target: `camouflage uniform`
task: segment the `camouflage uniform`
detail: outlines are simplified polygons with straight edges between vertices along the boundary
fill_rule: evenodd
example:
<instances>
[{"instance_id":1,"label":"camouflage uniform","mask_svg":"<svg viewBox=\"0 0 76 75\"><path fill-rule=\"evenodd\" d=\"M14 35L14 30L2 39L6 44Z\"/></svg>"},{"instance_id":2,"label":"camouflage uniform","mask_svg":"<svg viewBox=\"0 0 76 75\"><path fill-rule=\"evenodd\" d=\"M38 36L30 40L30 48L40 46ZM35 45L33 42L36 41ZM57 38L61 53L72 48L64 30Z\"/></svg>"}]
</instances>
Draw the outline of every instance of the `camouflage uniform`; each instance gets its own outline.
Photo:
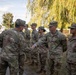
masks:
<instances>
[{"instance_id":1,"label":"camouflage uniform","mask_svg":"<svg viewBox=\"0 0 76 75\"><path fill-rule=\"evenodd\" d=\"M38 40L38 34L37 30L33 30L35 31L32 31L31 38L31 43L32 45L36 43Z\"/></svg>"},{"instance_id":2,"label":"camouflage uniform","mask_svg":"<svg viewBox=\"0 0 76 75\"><path fill-rule=\"evenodd\" d=\"M28 30L25 30L24 34L25 36L24 37L26 41L28 47L29 47L30 41L30 30L26 29Z\"/></svg>"},{"instance_id":3,"label":"camouflage uniform","mask_svg":"<svg viewBox=\"0 0 76 75\"><path fill-rule=\"evenodd\" d=\"M22 36L19 36L23 38L20 38L22 43L21 44L21 48L22 46L21 50L19 47L20 50L18 51L20 51L18 55L18 59L19 67L19 75L23 75L25 64L25 55L27 48L26 41L25 43L24 35L22 31L23 29L19 31L19 34ZM25 27L26 26L25 21L21 20L16 20L15 24L20 26L24 26Z\"/></svg>"},{"instance_id":4,"label":"camouflage uniform","mask_svg":"<svg viewBox=\"0 0 76 75\"><path fill-rule=\"evenodd\" d=\"M19 35L21 34L13 29L9 29L11 30L7 30L3 32L2 33L0 36L0 42L2 42L3 46L2 47L2 53L0 54L2 54L1 58L2 60L0 64L0 75L5 75L7 67L9 66L10 70L10 74L13 75L17 75L19 69L17 68L19 68L18 61L19 57L18 56L21 51L23 48L22 49L23 45L22 47L23 42L23 38L22 35ZM3 40L3 42L1 41ZM1 39L2 39L2 40L1 40Z\"/></svg>"},{"instance_id":5,"label":"camouflage uniform","mask_svg":"<svg viewBox=\"0 0 76 75\"><path fill-rule=\"evenodd\" d=\"M19 68L19 75L23 75L25 63L25 57L27 49L27 43L25 41L23 32L20 32L20 33L23 38L21 39L23 39L23 43L24 47L23 46L23 51L20 51L19 55L18 56Z\"/></svg>"},{"instance_id":6,"label":"camouflage uniform","mask_svg":"<svg viewBox=\"0 0 76 75\"><path fill-rule=\"evenodd\" d=\"M66 43L66 38L62 33L57 30L56 31L53 35L53 33L50 32L52 31L49 32L35 44L33 45L37 46L35 45L40 45L46 41L48 45L49 51L48 49L47 57L46 62L47 60L46 64L47 62L46 70L46 74L49 75L54 75L52 74L57 75L59 75L59 72L61 68L61 63L62 65L61 60L63 52L64 49L65 51L67 47L65 46L67 46ZM65 43L65 44L64 45L64 43Z\"/></svg>"},{"instance_id":7,"label":"camouflage uniform","mask_svg":"<svg viewBox=\"0 0 76 75\"><path fill-rule=\"evenodd\" d=\"M25 29L24 36L26 45L29 49L30 45L30 30L26 29L28 30ZM26 62L29 58L30 60L30 53L29 52L31 51L27 50L26 51Z\"/></svg>"},{"instance_id":8,"label":"camouflage uniform","mask_svg":"<svg viewBox=\"0 0 76 75\"><path fill-rule=\"evenodd\" d=\"M22 75L24 68L23 70L24 65L22 64L24 63L20 64L21 62L21 58L24 53L24 38L20 32L20 31L15 28L16 29L11 29L4 31L0 34L0 44L2 44L1 48L2 47L1 57L0 68L0 75L5 75L7 67L11 68L10 69L10 74L13 75L17 75L18 71L20 74L18 75ZM16 22L16 27L22 26L23 28L25 23L23 20L17 19Z\"/></svg>"},{"instance_id":9,"label":"camouflage uniform","mask_svg":"<svg viewBox=\"0 0 76 75\"><path fill-rule=\"evenodd\" d=\"M43 44L38 47L38 64L39 70L37 72L39 73L43 71L45 71L45 67L46 61L47 50L46 43ZM44 38L45 33L44 35L45 30L43 26L41 26L38 28L38 32L39 30L43 30L43 31L42 35L41 33L38 35L38 39L42 38L43 36Z\"/></svg>"},{"instance_id":10,"label":"camouflage uniform","mask_svg":"<svg viewBox=\"0 0 76 75\"><path fill-rule=\"evenodd\" d=\"M35 30L33 30L31 35L30 44L31 46L37 42L38 40L38 32L35 28ZM35 49L31 50L31 57L32 63L38 62L37 61L37 53L38 51L36 47ZM34 24L33 22L31 26L36 26L35 22Z\"/></svg>"},{"instance_id":11,"label":"camouflage uniform","mask_svg":"<svg viewBox=\"0 0 76 75\"><path fill-rule=\"evenodd\" d=\"M67 48L67 63L68 75L76 75L76 36L71 35L68 39ZM75 34L76 32L76 24L70 27L71 28L75 28Z\"/></svg>"}]
</instances>

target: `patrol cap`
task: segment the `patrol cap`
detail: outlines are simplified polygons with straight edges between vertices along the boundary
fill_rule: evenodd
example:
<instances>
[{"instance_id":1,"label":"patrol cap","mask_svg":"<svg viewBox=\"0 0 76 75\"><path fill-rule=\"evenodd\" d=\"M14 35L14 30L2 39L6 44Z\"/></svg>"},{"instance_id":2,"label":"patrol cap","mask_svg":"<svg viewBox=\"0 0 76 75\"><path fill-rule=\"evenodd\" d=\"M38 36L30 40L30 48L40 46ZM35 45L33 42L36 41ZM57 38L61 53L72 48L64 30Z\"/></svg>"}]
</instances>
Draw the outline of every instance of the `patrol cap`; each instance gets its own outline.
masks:
<instances>
[{"instance_id":1,"label":"patrol cap","mask_svg":"<svg viewBox=\"0 0 76 75\"><path fill-rule=\"evenodd\" d=\"M41 26L37 29L39 30L43 30L45 32L46 31L44 27L42 26Z\"/></svg>"},{"instance_id":2,"label":"patrol cap","mask_svg":"<svg viewBox=\"0 0 76 75\"><path fill-rule=\"evenodd\" d=\"M58 27L56 26L58 26L58 22L57 21L53 21L49 23L49 27L54 26Z\"/></svg>"},{"instance_id":3,"label":"patrol cap","mask_svg":"<svg viewBox=\"0 0 76 75\"><path fill-rule=\"evenodd\" d=\"M18 19L15 21L15 25L20 26L25 26L25 22L26 23L24 20Z\"/></svg>"},{"instance_id":4,"label":"patrol cap","mask_svg":"<svg viewBox=\"0 0 76 75\"><path fill-rule=\"evenodd\" d=\"M37 24L36 23L32 23L31 26L37 26Z\"/></svg>"},{"instance_id":5,"label":"patrol cap","mask_svg":"<svg viewBox=\"0 0 76 75\"><path fill-rule=\"evenodd\" d=\"M76 23L72 23L70 27L67 28L71 29L76 29Z\"/></svg>"}]
</instances>

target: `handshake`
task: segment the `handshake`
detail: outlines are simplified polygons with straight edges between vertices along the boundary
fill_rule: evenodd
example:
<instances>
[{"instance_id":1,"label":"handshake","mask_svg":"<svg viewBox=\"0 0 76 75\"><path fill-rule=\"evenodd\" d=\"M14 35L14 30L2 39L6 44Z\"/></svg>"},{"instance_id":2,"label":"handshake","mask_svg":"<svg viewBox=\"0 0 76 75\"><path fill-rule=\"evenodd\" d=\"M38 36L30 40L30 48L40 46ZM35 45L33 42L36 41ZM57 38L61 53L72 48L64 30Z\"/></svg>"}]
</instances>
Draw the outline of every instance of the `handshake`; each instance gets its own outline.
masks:
<instances>
[{"instance_id":1,"label":"handshake","mask_svg":"<svg viewBox=\"0 0 76 75\"><path fill-rule=\"evenodd\" d=\"M30 47L27 47L22 50L27 53L34 49L37 45L35 44Z\"/></svg>"}]
</instances>

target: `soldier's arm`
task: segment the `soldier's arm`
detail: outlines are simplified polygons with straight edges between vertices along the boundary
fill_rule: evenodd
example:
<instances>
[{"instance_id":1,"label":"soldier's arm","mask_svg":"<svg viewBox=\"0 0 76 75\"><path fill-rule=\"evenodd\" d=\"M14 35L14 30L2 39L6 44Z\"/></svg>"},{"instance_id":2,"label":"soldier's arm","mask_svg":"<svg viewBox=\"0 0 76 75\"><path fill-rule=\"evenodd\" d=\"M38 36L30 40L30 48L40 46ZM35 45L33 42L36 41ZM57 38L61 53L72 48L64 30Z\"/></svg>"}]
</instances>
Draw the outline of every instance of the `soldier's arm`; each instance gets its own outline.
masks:
<instances>
[{"instance_id":1,"label":"soldier's arm","mask_svg":"<svg viewBox=\"0 0 76 75\"><path fill-rule=\"evenodd\" d=\"M43 44L44 43L45 43L47 35L45 35L45 36L39 39L38 42L37 42L31 47L32 49L36 47L37 46L39 46Z\"/></svg>"},{"instance_id":2,"label":"soldier's arm","mask_svg":"<svg viewBox=\"0 0 76 75\"><path fill-rule=\"evenodd\" d=\"M67 40L65 36L63 34L61 37L61 43L63 50L64 53L67 49Z\"/></svg>"},{"instance_id":3,"label":"soldier's arm","mask_svg":"<svg viewBox=\"0 0 76 75\"><path fill-rule=\"evenodd\" d=\"M76 54L76 39L75 41L73 49L73 53L74 51Z\"/></svg>"},{"instance_id":4,"label":"soldier's arm","mask_svg":"<svg viewBox=\"0 0 76 75\"><path fill-rule=\"evenodd\" d=\"M19 50L22 50L20 51L25 53L29 51L30 51L30 47L29 49L26 44L27 44L25 41L25 39L23 35L21 36L20 37L18 43L19 41Z\"/></svg>"}]
</instances>

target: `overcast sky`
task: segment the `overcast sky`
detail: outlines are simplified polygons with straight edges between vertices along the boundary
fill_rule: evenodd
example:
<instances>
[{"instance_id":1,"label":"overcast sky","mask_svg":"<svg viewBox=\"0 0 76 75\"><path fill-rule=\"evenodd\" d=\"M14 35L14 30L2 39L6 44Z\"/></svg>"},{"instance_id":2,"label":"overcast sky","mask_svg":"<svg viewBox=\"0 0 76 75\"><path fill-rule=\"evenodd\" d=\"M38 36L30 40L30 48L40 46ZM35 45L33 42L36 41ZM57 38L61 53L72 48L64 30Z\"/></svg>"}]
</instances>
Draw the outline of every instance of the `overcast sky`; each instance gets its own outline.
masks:
<instances>
[{"instance_id":1,"label":"overcast sky","mask_svg":"<svg viewBox=\"0 0 76 75\"><path fill-rule=\"evenodd\" d=\"M14 17L13 20L14 21L19 18L25 20L26 20L27 24L28 23L30 19L30 15L27 11L26 7L27 3L27 0L0 0L0 25L2 22L2 16L3 14L8 12L12 13Z\"/></svg>"}]
</instances>

